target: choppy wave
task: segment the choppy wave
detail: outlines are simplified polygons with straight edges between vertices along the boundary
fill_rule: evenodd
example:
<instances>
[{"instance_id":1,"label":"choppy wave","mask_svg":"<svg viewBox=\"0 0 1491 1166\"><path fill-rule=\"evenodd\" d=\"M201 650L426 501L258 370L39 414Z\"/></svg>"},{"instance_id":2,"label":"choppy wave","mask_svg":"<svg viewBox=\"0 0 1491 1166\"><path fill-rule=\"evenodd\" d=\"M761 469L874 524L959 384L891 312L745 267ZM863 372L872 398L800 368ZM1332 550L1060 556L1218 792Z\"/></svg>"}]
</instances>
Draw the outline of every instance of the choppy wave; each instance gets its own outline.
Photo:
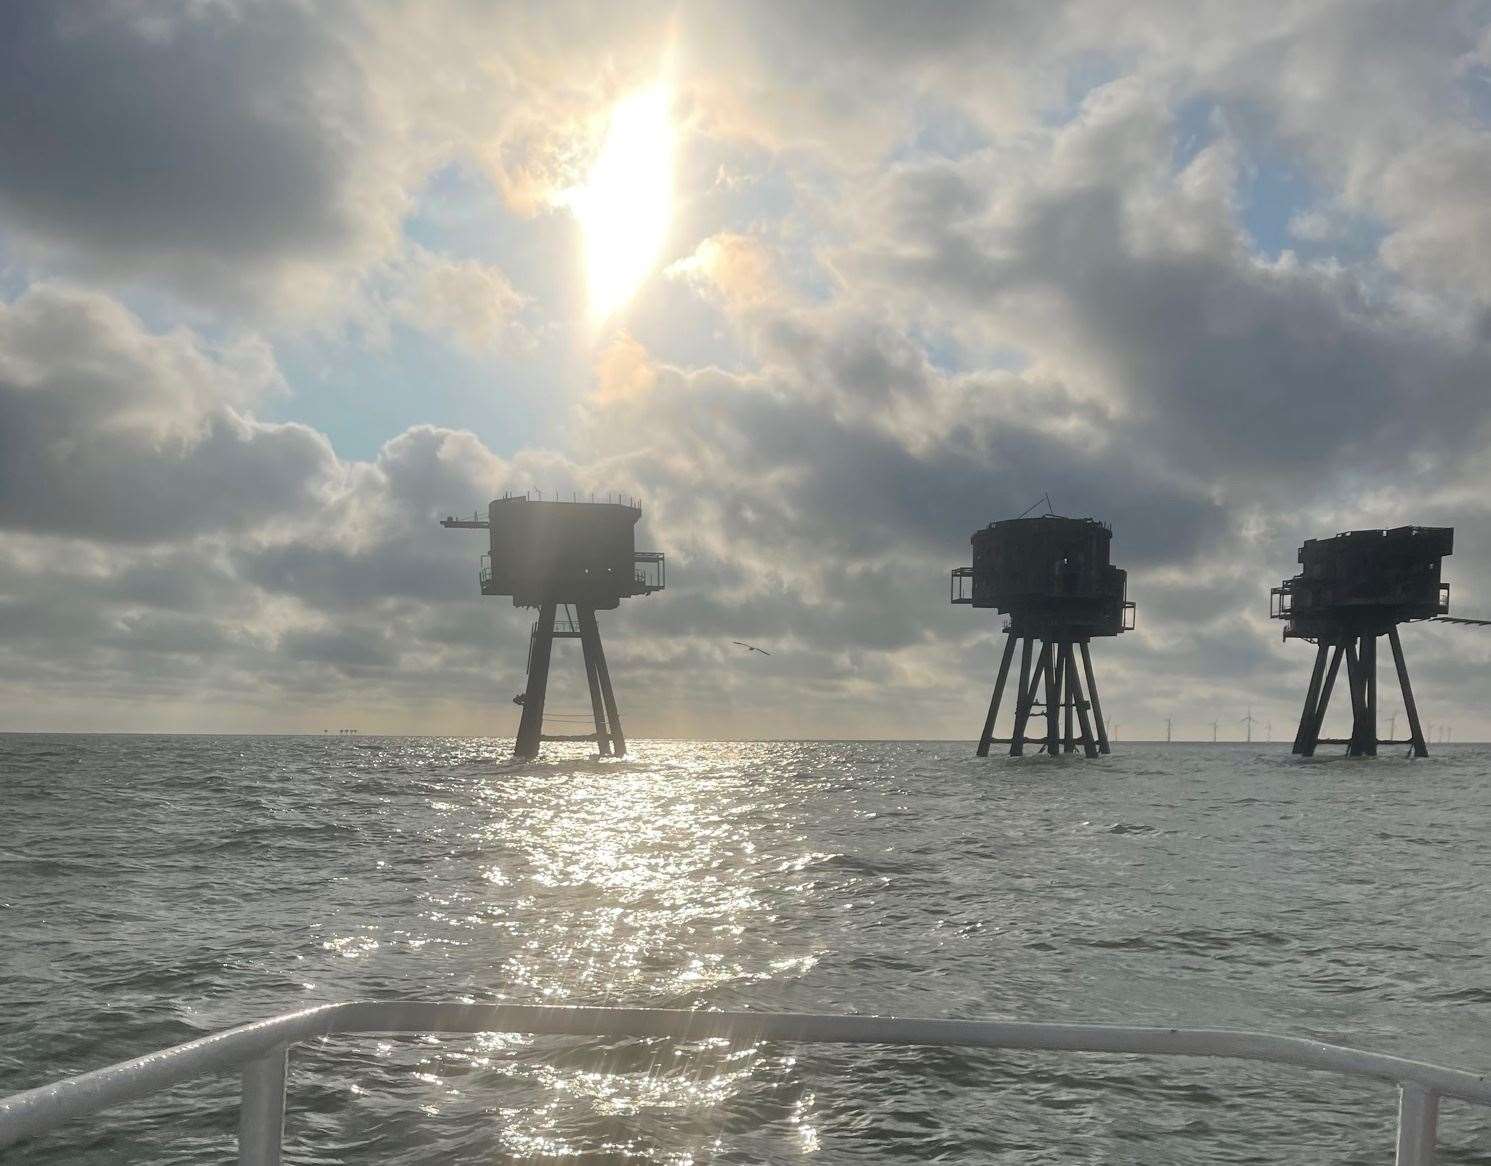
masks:
<instances>
[{"instance_id":1,"label":"choppy wave","mask_svg":"<svg viewBox=\"0 0 1491 1166\"><path fill-rule=\"evenodd\" d=\"M1300 766L1282 750L1127 746L1100 761L972 759L967 745L928 743L635 744L625 763L558 750L541 763L512 765L494 740L0 736L0 1092L9 1092L274 1012L335 999L378 996L873 1012L1232 1026L1321 1036L1491 1070L1491 923L1486 922L1488 754L1465 745L1423 762ZM295 1053L286 1161L305 1163L839 1161L1145 1162L1385 1161L1395 1115L1392 1091L1260 1066L936 1049L691 1045L493 1037L327 1041ZM3 1163L220 1162L232 1156L234 1082L215 1078L1 1154ZM1480 1114L1446 1106L1442 1162L1486 1161L1491 1128Z\"/></svg>"}]
</instances>

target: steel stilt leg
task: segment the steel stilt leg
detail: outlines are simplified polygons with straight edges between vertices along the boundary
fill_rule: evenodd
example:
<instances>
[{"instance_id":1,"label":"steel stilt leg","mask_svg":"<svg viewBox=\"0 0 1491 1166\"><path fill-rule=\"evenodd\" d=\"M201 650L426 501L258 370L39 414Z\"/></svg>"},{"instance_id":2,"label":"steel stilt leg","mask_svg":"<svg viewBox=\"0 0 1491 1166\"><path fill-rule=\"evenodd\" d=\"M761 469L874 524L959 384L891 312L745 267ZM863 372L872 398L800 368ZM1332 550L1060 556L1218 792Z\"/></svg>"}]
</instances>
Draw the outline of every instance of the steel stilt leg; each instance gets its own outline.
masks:
<instances>
[{"instance_id":1,"label":"steel stilt leg","mask_svg":"<svg viewBox=\"0 0 1491 1166\"><path fill-rule=\"evenodd\" d=\"M541 604L530 647L529 666L522 713L514 753L517 758L532 759L538 755L541 742L546 690L551 658L556 606L552 601Z\"/></svg>"},{"instance_id":2,"label":"steel stilt leg","mask_svg":"<svg viewBox=\"0 0 1491 1166\"><path fill-rule=\"evenodd\" d=\"M581 635L581 643L599 755L605 757L611 754L610 738L597 665L597 647L600 639L593 606L579 605L577 611Z\"/></svg>"},{"instance_id":3,"label":"steel stilt leg","mask_svg":"<svg viewBox=\"0 0 1491 1166\"><path fill-rule=\"evenodd\" d=\"M1091 707L1099 752L1106 755L1111 753L1099 696L1091 661L1088 641L1084 640L1079 643L1087 685L1087 692Z\"/></svg>"},{"instance_id":4,"label":"steel stilt leg","mask_svg":"<svg viewBox=\"0 0 1491 1166\"><path fill-rule=\"evenodd\" d=\"M1345 648L1344 642L1334 644L1334 650L1308 730L1298 752L1302 756L1308 757L1312 756L1318 744L1319 738Z\"/></svg>"},{"instance_id":5,"label":"steel stilt leg","mask_svg":"<svg viewBox=\"0 0 1491 1166\"><path fill-rule=\"evenodd\" d=\"M597 676L600 686L609 728L609 733L614 754L619 757L626 755L626 743L599 632L597 626L593 640L593 647ZM592 612L591 620L595 620Z\"/></svg>"},{"instance_id":6,"label":"steel stilt leg","mask_svg":"<svg viewBox=\"0 0 1491 1166\"><path fill-rule=\"evenodd\" d=\"M1347 757L1358 757L1364 755L1365 751L1362 741L1366 716L1365 711L1365 679L1358 651L1359 638L1354 637L1346 643L1345 653L1353 715L1352 728L1347 749Z\"/></svg>"},{"instance_id":7,"label":"steel stilt leg","mask_svg":"<svg viewBox=\"0 0 1491 1166\"><path fill-rule=\"evenodd\" d=\"M1427 757L1428 752L1409 678L1397 628L1393 626L1388 633L1406 713L1409 721L1412 743L1412 754L1417 757Z\"/></svg>"},{"instance_id":8,"label":"steel stilt leg","mask_svg":"<svg viewBox=\"0 0 1491 1166\"><path fill-rule=\"evenodd\" d=\"M1042 659L1044 667L1046 734L1046 751L1049 756L1056 756L1060 747L1060 695L1057 674L1057 662L1054 658L1054 645L1050 640L1043 643Z\"/></svg>"},{"instance_id":9,"label":"steel stilt leg","mask_svg":"<svg viewBox=\"0 0 1491 1166\"><path fill-rule=\"evenodd\" d=\"M1292 751L1296 754L1300 754L1311 725L1314 721L1322 683L1329 653L1329 646L1322 641L1317 647L1317 653L1306 698L1304 709L1301 716Z\"/></svg>"},{"instance_id":10,"label":"steel stilt leg","mask_svg":"<svg viewBox=\"0 0 1491 1166\"><path fill-rule=\"evenodd\" d=\"M1074 693L1078 687L1075 683L1075 669L1072 663L1071 645L1069 641L1059 644L1062 661L1063 719L1063 752L1070 753L1075 751L1073 731L1074 701Z\"/></svg>"},{"instance_id":11,"label":"steel stilt leg","mask_svg":"<svg viewBox=\"0 0 1491 1166\"><path fill-rule=\"evenodd\" d=\"M1072 644L1068 642L1064 646L1067 673L1071 681L1071 692L1081 730L1081 741L1085 756L1092 758L1098 756L1098 750L1092 734L1088 708L1077 673Z\"/></svg>"},{"instance_id":12,"label":"steel stilt leg","mask_svg":"<svg viewBox=\"0 0 1491 1166\"><path fill-rule=\"evenodd\" d=\"M1377 682L1377 634L1374 632L1362 637L1360 663L1363 675L1364 703L1364 717L1362 746L1366 755L1376 757L1378 750Z\"/></svg>"},{"instance_id":13,"label":"steel stilt leg","mask_svg":"<svg viewBox=\"0 0 1491 1166\"><path fill-rule=\"evenodd\" d=\"M1023 756L1024 739L1030 717L1036 679L1032 674L1033 638L1024 635L1022 642L1020 673L1015 722L1012 732L1010 756Z\"/></svg>"},{"instance_id":14,"label":"steel stilt leg","mask_svg":"<svg viewBox=\"0 0 1491 1166\"><path fill-rule=\"evenodd\" d=\"M1016 644L1016 638L1012 635L1007 635L992 697L977 749L976 756L987 757L999 710Z\"/></svg>"}]
</instances>

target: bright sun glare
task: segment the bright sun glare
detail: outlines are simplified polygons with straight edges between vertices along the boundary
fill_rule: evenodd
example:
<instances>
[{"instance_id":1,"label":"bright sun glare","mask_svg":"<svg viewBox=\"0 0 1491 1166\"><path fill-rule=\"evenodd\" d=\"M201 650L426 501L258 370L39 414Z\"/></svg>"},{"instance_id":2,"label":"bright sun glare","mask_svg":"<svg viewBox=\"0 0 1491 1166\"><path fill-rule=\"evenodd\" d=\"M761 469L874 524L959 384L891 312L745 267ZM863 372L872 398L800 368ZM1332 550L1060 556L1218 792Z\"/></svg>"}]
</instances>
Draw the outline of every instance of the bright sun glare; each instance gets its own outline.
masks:
<instances>
[{"instance_id":1,"label":"bright sun glare","mask_svg":"<svg viewBox=\"0 0 1491 1166\"><path fill-rule=\"evenodd\" d=\"M613 110L606 139L584 187L573 196L572 207L584 231L590 306L593 318L601 322L616 312L631 296L655 265L671 218L674 138L669 116L669 92L662 84L621 101Z\"/></svg>"}]
</instances>

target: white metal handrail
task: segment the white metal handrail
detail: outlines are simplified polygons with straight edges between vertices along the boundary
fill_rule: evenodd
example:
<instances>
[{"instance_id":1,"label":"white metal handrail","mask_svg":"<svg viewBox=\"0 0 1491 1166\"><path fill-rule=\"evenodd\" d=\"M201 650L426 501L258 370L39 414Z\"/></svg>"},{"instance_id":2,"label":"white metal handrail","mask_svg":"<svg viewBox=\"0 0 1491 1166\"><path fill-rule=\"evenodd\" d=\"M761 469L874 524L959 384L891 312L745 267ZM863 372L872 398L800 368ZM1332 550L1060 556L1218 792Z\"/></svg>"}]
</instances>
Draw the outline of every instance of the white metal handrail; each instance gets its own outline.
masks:
<instances>
[{"instance_id":1,"label":"white metal handrail","mask_svg":"<svg viewBox=\"0 0 1491 1166\"><path fill-rule=\"evenodd\" d=\"M1417 1061L1306 1039L1243 1031L880 1017L876 1016L378 1001L330 1004L244 1025L154 1053L0 1099L0 1147L46 1131L61 1123L210 1074L238 1068L243 1072L239 1124L239 1163L251 1166L278 1166L281 1160L288 1048L296 1042L331 1034L500 1032L516 1034L948 1046L1027 1050L1210 1057L1260 1061L1376 1079L1398 1085L1400 1095L1396 1161L1399 1166L1433 1166L1439 1097L1451 1097L1491 1108L1491 1084L1486 1077Z\"/></svg>"}]
</instances>

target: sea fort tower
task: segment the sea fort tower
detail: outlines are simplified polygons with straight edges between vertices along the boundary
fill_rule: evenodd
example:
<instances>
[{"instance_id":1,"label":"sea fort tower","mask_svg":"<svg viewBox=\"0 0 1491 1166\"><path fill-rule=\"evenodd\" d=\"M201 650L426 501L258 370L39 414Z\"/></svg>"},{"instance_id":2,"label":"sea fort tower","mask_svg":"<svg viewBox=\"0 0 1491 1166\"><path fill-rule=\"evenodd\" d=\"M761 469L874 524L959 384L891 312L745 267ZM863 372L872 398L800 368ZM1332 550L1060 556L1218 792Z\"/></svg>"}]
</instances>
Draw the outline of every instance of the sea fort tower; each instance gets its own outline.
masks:
<instances>
[{"instance_id":1,"label":"sea fort tower","mask_svg":"<svg viewBox=\"0 0 1491 1166\"><path fill-rule=\"evenodd\" d=\"M626 754L625 737L598 628L596 611L617 609L621 599L652 594L665 588L664 554L635 550L635 527L643 511L632 500L597 502L542 500L523 494L492 500L484 517L442 519L445 528L489 530L490 548L480 561L479 580L482 595L511 597L515 607L537 608L538 617L531 630L525 691L513 699L523 708L514 751L517 758L533 759L544 740L595 740L601 756ZM543 734L545 704L554 639L580 639L591 704L594 732L549 737Z\"/></svg>"},{"instance_id":2,"label":"sea fort tower","mask_svg":"<svg viewBox=\"0 0 1491 1166\"><path fill-rule=\"evenodd\" d=\"M991 743L1009 743L1011 756L1021 755L1026 744L1042 745L1048 754L1074 751L1079 743L1088 758L1111 752L1089 651L1091 638L1117 635L1134 627L1135 604L1126 600L1126 572L1110 564L1111 528L1092 518L1070 518L1050 514L997 521L971 535L972 566L952 569L950 602L997 610L1007 615L1006 639L988 712L979 740L977 756L987 756ZM1013 724L1009 737L993 736L1017 645L1021 651ZM1045 716L1044 736L1026 736L1037 707ZM1079 652L1083 668L1079 677L1076 658ZM1074 735L1074 714L1081 735Z\"/></svg>"},{"instance_id":3,"label":"sea fort tower","mask_svg":"<svg viewBox=\"0 0 1491 1166\"><path fill-rule=\"evenodd\" d=\"M1424 757L1428 752L1399 637L1397 624L1446 616L1449 609L1449 585L1441 581L1441 560L1453 552L1453 528L1407 526L1387 530L1373 529L1345 532L1331 538L1306 540L1297 555L1302 571L1271 590L1271 616L1285 621L1284 639L1297 638L1317 644L1316 658L1293 748L1295 754L1310 757L1320 744L1346 744L1348 756L1375 756L1380 744L1407 744L1413 756ZM1407 741L1382 741L1377 736L1377 640L1388 636L1410 732ZM1347 739L1321 739L1322 724L1344 658L1352 708L1352 732Z\"/></svg>"}]
</instances>

